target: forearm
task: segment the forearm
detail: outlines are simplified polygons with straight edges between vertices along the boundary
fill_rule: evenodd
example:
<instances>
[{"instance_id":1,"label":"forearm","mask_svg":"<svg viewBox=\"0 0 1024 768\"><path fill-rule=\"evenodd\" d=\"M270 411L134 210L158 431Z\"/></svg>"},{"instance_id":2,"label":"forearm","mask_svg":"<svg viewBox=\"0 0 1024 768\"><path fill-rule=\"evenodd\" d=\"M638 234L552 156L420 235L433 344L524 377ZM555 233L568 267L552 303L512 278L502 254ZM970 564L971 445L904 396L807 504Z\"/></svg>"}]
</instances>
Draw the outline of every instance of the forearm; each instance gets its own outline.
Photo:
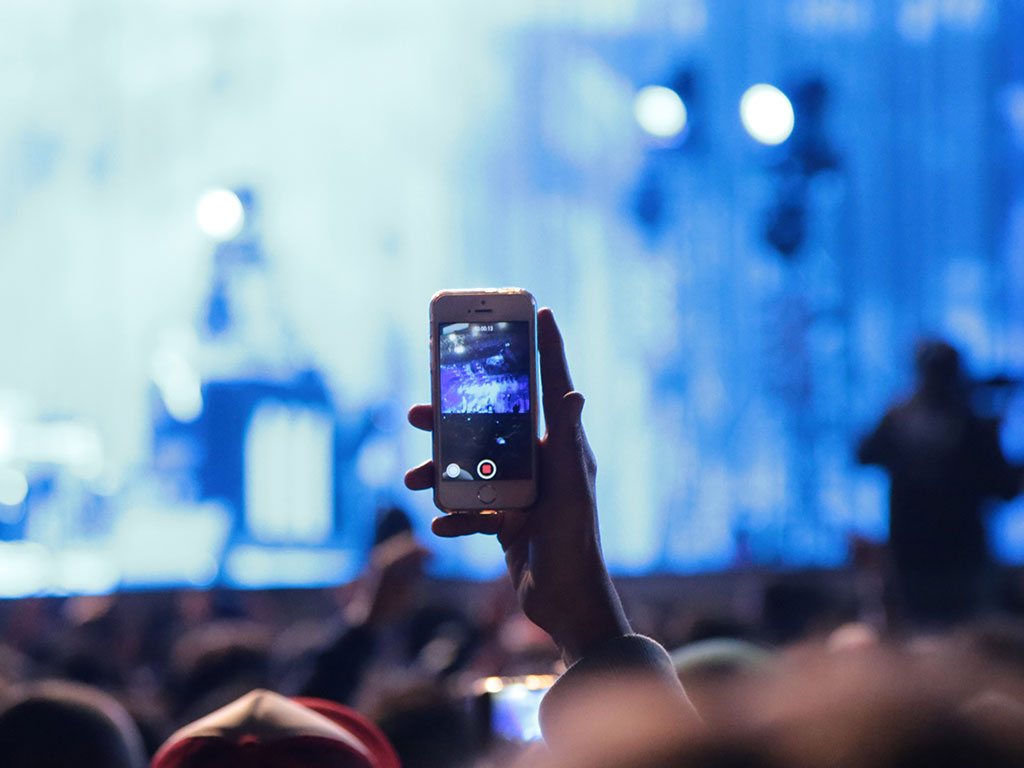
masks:
<instances>
[{"instance_id":1,"label":"forearm","mask_svg":"<svg viewBox=\"0 0 1024 768\"><path fill-rule=\"evenodd\" d=\"M556 626L552 627L551 634L567 666L571 666L608 642L616 638L632 634L632 629L623 609L618 595L606 571L595 580L599 588L588 590L590 598L574 601L565 607Z\"/></svg>"}]
</instances>

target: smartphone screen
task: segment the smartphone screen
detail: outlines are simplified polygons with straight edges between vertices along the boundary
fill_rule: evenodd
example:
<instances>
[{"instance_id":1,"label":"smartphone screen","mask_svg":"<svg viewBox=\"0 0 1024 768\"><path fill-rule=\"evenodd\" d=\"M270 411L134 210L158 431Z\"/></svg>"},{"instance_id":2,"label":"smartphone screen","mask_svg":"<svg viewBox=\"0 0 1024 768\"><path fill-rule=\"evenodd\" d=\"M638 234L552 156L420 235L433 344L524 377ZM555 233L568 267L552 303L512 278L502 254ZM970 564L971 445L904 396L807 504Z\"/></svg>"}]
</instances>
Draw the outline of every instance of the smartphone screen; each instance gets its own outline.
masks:
<instances>
[{"instance_id":1,"label":"smartphone screen","mask_svg":"<svg viewBox=\"0 0 1024 768\"><path fill-rule=\"evenodd\" d=\"M449 483L498 480L528 480L532 478L532 429L530 372L532 347L529 321L453 322L439 324L439 381L441 481Z\"/></svg>"}]
</instances>

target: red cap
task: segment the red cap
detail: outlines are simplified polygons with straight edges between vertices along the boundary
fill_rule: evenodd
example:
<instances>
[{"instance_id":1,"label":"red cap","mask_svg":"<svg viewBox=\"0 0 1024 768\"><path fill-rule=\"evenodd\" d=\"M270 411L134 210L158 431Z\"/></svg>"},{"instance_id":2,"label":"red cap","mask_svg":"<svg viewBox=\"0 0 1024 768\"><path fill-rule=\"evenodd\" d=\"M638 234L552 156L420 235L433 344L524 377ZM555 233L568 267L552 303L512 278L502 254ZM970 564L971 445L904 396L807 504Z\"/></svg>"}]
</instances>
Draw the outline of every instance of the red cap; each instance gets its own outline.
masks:
<instances>
[{"instance_id":1,"label":"red cap","mask_svg":"<svg viewBox=\"0 0 1024 768\"><path fill-rule=\"evenodd\" d=\"M396 753L380 730L366 718L347 707L326 700L306 698L290 699L266 690L255 690L215 712L180 729L163 744L152 761L151 768L215 768L226 765L236 768L401 768Z\"/></svg>"}]
</instances>

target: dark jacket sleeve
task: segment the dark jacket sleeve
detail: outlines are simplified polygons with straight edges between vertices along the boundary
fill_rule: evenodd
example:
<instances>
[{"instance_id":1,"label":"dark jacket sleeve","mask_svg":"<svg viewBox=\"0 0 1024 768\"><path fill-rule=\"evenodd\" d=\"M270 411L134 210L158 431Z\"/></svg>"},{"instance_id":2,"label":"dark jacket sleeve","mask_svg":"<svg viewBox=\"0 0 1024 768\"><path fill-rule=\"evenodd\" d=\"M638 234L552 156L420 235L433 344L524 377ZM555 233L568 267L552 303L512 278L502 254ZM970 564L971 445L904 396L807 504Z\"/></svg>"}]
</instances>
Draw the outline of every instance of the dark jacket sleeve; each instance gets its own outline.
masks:
<instances>
[{"instance_id":1,"label":"dark jacket sleeve","mask_svg":"<svg viewBox=\"0 0 1024 768\"><path fill-rule=\"evenodd\" d=\"M333 642L319 652L314 660L312 673L300 691L300 696L322 698L345 704L350 703L374 655L376 647L376 634L367 626L351 626L342 631Z\"/></svg>"}]
</instances>

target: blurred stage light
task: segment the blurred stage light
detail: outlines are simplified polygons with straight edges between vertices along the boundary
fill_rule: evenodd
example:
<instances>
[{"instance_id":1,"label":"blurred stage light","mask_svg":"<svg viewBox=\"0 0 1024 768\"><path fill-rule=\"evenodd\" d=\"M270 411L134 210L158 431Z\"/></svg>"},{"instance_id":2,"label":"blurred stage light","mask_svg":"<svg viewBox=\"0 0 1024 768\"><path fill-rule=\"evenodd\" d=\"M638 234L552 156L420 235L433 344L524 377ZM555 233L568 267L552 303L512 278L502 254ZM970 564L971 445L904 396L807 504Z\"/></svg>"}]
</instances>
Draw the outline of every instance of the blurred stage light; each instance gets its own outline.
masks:
<instances>
[{"instance_id":1,"label":"blurred stage light","mask_svg":"<svg viewBox=\"0 0 1024 768\"><path fill-rule=\"evenodd\" d=\"M203 401L200 376L189 359L196 354L197 339L187 330L175 329L164 333L151 360L151 376L160 393L168 414L177 421L183 423L192 423L202 414L204 405Z\"/></svg>"},{"instance_id":2,"label":"blurred stage light","mask_svg":"<svg viewBox=\"0 0 1024 768\"><path fill-rule=\"evenodd\" d=\"M26 476L21 471L11 468L2 468L0 472L0 505L13 506L19 506L25 499L29 490Z\"/></svg>"},{"instance_id":3,"label":"blurred stage light","mask_svg":"<svg viewBox=\"0 0 1024 768\"><path fill-rule=\"evenodd\" d=\"M0 598L23 597L43 593L46 589L52 573L52 558L50 552L44 547L36 542L20 541L0 542Z\"/></svg>"},{"instance_id":4,"label":"blurred stage light","mask_svg":"<svg viewBox=\"0 0 1024 768\"><path fill-rule=\"evenodd\" d=\"M92 480L99 477L104 467L105 461L103 442L97 431L85 421L73 420L54 422L36 427L29 443L31 449L22 454L30 460L63 465L81 479Z\"/></svg>"},{"instance_id":5,"label":"blurred stage light","mask_svg":"<svg viewBox=\"0 0 1024 768\"><path fill-rule=\"evenodd\" d=\"M75 594L98 595L109 594L117 588L121 577L117 568L101 553L84 550L66 552L53 556L53 561L56 578L53 591L59 594Z\"/></svg>"},{"instance_id":6,"label":"blurred stage light","mask_svg":"<svg viewBox=\"0 0 1024 768\"><path fill-rule=\"evenodd\" d=\"M3 421L0 421L0 461L6 460L11 454L13 450L13 440L11 430Z\"/></svg>"},{"instance_id":7,"label":"blurred stage light","mask_svg":"<svg viewBox=\"0 0 1024 768\"><path fill-rule=\"evenodd\" d=\"M242 203L235 193L226 189L217 189L206 192L200 197L196 210L197 222L204 233L217 240L228 240L238 235L242 228L245 216Z\"/></svg>"},{"instance_id":8,"label":"blurred stage light","mask_svg":"<svg viewBox=\"0 0 1024 768\"><path fill-rule=\"evenodd\" d=\"M784 93L774 86L762 83L752 86L743 94L740 104L740 115L745 130L758 142L768 145L779 145L788 139L794 128L794 112L791 102Z\"/></svg>"},{"instance_id":9,"label":"blurred stage light","mask_svg":"<svg viewBox=\"0 0 1024 768\"><path fill-rule=\"evenodd\" d=\"M650 135L660 138L672 138L682 133L687 125L687 109L678 93L667 87L651 85L642 88L637 92L634 102L634 115L641 128Z\"/></svg>"},{"instance_id":10,"label":"blurred stage light","mask_svg":"<svg viewBox=\"0 0 1024 768\"><path fill-rule=\"evenodd\" d=\"M289 586L332 585L347 582L355 576L355 561L349 552L340 550L248 545L234 546L227 556L224 570L229 584L244 588L266 588L272 586Z\"/></svg>"}]
</instances>

